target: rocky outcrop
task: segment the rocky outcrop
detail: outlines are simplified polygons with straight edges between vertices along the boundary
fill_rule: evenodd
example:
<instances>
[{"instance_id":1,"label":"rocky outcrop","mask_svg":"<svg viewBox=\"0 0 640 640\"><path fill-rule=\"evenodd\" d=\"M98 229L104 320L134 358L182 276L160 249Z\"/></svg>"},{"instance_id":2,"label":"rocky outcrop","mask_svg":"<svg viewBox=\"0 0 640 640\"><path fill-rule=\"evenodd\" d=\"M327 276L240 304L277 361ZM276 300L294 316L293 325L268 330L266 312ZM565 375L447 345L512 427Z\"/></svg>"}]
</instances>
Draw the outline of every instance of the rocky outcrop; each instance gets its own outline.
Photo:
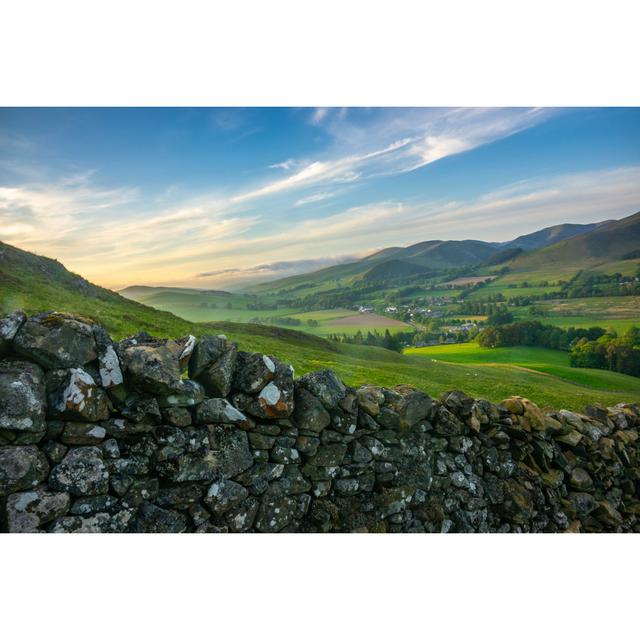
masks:
<instances>
[{"instance_id":1,"label":"rocky outcrop","mask_svg":"<svg viewBox=\"0 0 640 640\"><path fill-rule=\"evenodd\" d=\"M142 333L115 344L100 326L56 312L26 318L20 311L0 321L0 527L9 532L483 532L640 531L640 405L588 406L584 412L544 411L525 398L511 397L497 405L453 390L436 399L406 384L389 390L371 384L352 389L328 369L295 378L293 369L273 356L243 352L223 335L164 340Z\"/></svg>"}]
</instances>

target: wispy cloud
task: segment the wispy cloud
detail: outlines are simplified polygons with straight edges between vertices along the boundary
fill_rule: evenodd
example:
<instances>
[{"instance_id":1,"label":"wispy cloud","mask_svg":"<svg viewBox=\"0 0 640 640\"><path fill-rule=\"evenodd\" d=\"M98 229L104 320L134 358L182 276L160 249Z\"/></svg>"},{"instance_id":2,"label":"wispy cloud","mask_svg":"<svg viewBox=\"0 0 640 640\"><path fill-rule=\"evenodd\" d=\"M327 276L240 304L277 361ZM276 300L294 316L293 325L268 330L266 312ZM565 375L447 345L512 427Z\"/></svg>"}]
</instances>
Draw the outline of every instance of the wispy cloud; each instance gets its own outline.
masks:
<instances>
[{"instance_id":1,"label":"wispy cloud","mask_svg":"<svg viewBox=\"0 0 640 640\"><path fill-rule=\"evenodd\" d=\"M198 273L194 277L200 279L213 279L217 283L231 284L235 285L240 284L247 285L251 283L263 281L277 277L286 277L300 274L356 260L364 256L366 252L362 253L348 254L336 256L326 256L319 258L279 261L249 266L242 268L227 268Z\"/></svg>"},{"instance_id":2,"label":"wispy cloud","mask_svg":"<svg viewBox=\"0 0 640 640\"><path fill-rule=\"evenodd\" d=\"M294 204L294 206L298 207L323 201L331 198L335 196L337 192L317 192L305 197L298 199Z\"/></svg>"},{"instance_id":3,"label":"wispy cloud","mask_svg":"<svg viewBox=\"0 0 640 640\"><path fill-rule=\"evenodd\" d=\"M533 125L550 116L551 110L531 109L457 109L431 111L415 110L398 118L393 111L386 121L362 127L353 124L338 111L338 116L331 118L329 109L316 109L311 117L315 124L320 124L329 119L328 129L335 138L350 140L363 149L353 153L320 159L290 159L271 166L290 171L290 175L239 193L231 198L232 202L239 203L305 188L350 182L382 175L389 175L413 171L441 159L470 150L513 134Z\"/></svg>"}]
</instances>

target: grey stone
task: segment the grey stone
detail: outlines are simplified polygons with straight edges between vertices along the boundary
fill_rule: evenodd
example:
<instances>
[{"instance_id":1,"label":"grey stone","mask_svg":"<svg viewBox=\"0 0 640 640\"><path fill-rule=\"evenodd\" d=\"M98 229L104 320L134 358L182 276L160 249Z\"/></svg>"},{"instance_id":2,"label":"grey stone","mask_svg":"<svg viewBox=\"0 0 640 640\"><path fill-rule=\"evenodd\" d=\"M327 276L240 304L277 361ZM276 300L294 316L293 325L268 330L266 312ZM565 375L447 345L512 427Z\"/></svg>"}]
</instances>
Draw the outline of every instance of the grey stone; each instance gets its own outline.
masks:
<instances>
[{"instance_id":1,"label":"grey stone","mask_svg":"<svg viewBox=\"0 0 640 640\"><path fill-rule=\"evenodd\" d=\"M97 355L96 345L91 325L66 314L49 312L29 317L17 332L13 340L13 350L18 354L41 365L46 369L54 369L80 367L96 359Z\"/></svg>"},{"instance_id":2,"label":"grey stone","mask_svg":"<svg viewBox=\"0 0 640 640\"><path fill-rule=\"evenodd\" d=\"M324 407L321 401L305 388L296 385L295 398L295 406L293 414L293 418L298 425L300 429L318 433L327 427L331 422L331 416Z\"/></svg>"},{"instance_id":3,"label":"grey stone","mask_svg":"<svg viewBox=\"0 0 640 640\"><path fill-rule=\"evenodd\" d=\"M6 500L4 517L8 533L14 533L33 532L38 531L40 527L56 518L64 515L68 512L70 505L70 495L62 492L51 492L41 486L29 491L9 495Z\"/></svg>"},{"instance_id":4,"label":"grey stone","mask_svg":"<svg viewBox=\"0 0 640 640\"><path fill-rule=\"evenodd\" d=\"M196 407L195 411L194 420L195 424L231 424L246 429L253 427L252 421L225 399L221 398L212 398L204 401Z\"/></svg>"},{"instance_id":5,"label":"grey stone","mask_svg":"<svg viewBox=\"0 0 640 640\"><path fill-rule=\"evenodd\" d=\"M326 409L335 409L338 405L345 397L347 393L346 387L338 378L334 372L329 369L318 371L304 375L298 380L298 384L320 400Z\"/></svg>"},{"instance_id":6,"label":"grey stone","mask_svg":"<svg viewBox=\"0 0 640 640\"><path fill-rule=\"evenodd\" d=\"M48 416L55 418L65 418L69 420L90 421L105 420L109 418L109 406L106 394L95 382L92 376L82 368L51 370L47 375Z\"/></svg>"},{"instance_id":7,"label":"grey stone","mask_svg":"<svg viewBox=\"0 0 640 640\"><path fill-rule=\"evenodd\" d=\"M162 396L169 396L182 390L179 360L179 354L168 341L155 340L147 336L138 336L119 342L117 349L126 384L130 385L138 390Z\"/></svg>"},{"instance_id":8,"label":"grey stone","mask_svg":"<svg viewBox=\"0 0 640 640\"><path fill-rule=\"evenodd\" d=\"M36 446L29 445L27 446L9 446L0 448L0 496L5 496L9 494L30 489L38 485L47 477L49 470L49 465L45 456Z\"/></svg>"},{"instance_id":9,"label":"grey stone","mask_svg":"<svg viewBox=\"0 0 640 640\"><path fill-rule=\"evenodd\" d=\"M240 351L237 356L235 372L232 385L232 390L252 395L259 393L264 386L275 377L276 371L276 363L275 359L269 356L257 353L244 352Z\"/></svg>"},{"instance_id":10,"label":"grey stone","mask_svg":"<svg viewBox=\"0 0 640 640\"><path fill-rule=\"evenodd\" d=\"M101 444L106 436L106 429L102 426L90 423L78 422L67 422L61 437L63 443L67 445L88 445Z\"/></svg>"},{"instance_id":11,"label":"grey stone","mask_svg":"<svg viewBox=\"0 0 640 640\"><path fill-rule=\"evenodd\" d=\"M195 346L189 365L189 378L196 380L202 384L209 397L226 397L230 392L237 359L237 345L228 341L225 336L215 336L205 335L200 338Z\"/></svg>"},{"instance_id":12,"label":"grey stone","mask_svg":"<svg viewBox=\"0 0 640 640\"><path fill-rule=\"evenodd\" d=\"M208 509L215 515L221 515L244 500L249 495L247 490L243 485L228 479L222 479L211 484L203 500Z\"/></svg>"},{"instance_id":13,"label":"grey stone","mask_svg":"<svg viewBox=\"0 0 640 640\"><path fill-rule=\"evenodd\" d=\"M8 351L13 340L17 332L27 318L23 311L19 310L3 318L0 318L0 358Z\"/></svg>"},{"instance_id":14,"label":"grey stone","mask_svg":"<svg viewBox=\"0 0 640 640\"><path fill-rule=\"evenodd\" d=\"M92 495L107 493L109 485L109 473L103 459L101 450L96 446L71 448L61 463L52 469L49 479L49 484L51 488L62 491L67 491L75 496Z\"/></svg>"},{"instance_id":15,"label":"grey stone","mask_svg":"<svg viewBox=\"0 0 640 640\"><path fill-rule=\"evenodd\" d=\"M40 366L27 362L0 362L0 443L30 444L39 441L44 435L46 427L45 422L46 394L44 374Z\"/></svg>"}]
</instances>

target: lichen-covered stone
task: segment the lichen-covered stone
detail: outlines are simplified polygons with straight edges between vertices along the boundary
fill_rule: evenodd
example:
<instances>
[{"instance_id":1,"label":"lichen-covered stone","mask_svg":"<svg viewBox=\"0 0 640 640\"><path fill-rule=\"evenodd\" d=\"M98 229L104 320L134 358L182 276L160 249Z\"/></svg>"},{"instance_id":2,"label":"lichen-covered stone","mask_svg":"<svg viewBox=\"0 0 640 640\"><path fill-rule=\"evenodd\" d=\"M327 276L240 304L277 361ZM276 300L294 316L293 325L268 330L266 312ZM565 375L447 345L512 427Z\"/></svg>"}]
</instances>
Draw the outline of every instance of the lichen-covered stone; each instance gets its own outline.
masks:
<instances>
[{"instance_id":1,"label":"lichen-covered stone","mask_svg":"<svg viewBox=\"0 0 640 640\"><path fill-rule=\"evenodd\" d=\"M52 492L40 487L28 491L9 495L6 500L3 516L8 533L20 533L37 532L41 526L46 524L58 517L65 515L69 510L71 500L69 494L62 492Z\"/></svg>"},{"instance_id":2,"label":"lichen-covered stone","mask_svg":"<svg viewBox=\"0 0 640 640\"><path fill-rule=\"evenodd\" d=\"M66 314L49 312L29 317L22 325L13 339L12 348L17 354L41 365L46 369L56 369L76 367L81 367L97 358L97 350L94 335L91 325Z\"/></svg>"},{"instance_id":3,"label":"lichen-covered stone","mask_svg":"<svg viewBox=\"0 0 640 640\"><path fill-rule=\"evenodd\" d=\"M49 477L49 486L60 491L67 491L75 496L92 495L107 493L109 485L109 472L103 460L102 452L97 446L71 448L61 463L53 468Z\"/></svg>"},{"instance_id":4,"label":"lichen-covered stone","mask_svg":"<svg viewBox=\"0 0 640 640\"><path fill-rule=\"evenodd\" d=\"M12 493L33 488L46 479L49 471L49 465L45 456L36 446L31 445L27 446L10 446L0 447L0 496L5 496Z\"/></svg>"},{"instance_id":5,"label":"lichen-covered stone","mask_svg":"<svg viewBox=\"0 0 640 640\"><path fill-rule=\"evenodd\" d=\"M203 401L205 397L205 392L203 386L197 382L192 380L181 380L179 390L169 395L160 397L158 401L160 408L179 407L191 407L195 406Z\"/></svg>"},{"instance_id":6,"label":"lichen-covered stone","mask_svg":"<svg viewBox=\"0 0 640 640\"><path fill-rule=\"evenodd\" d=\"M67 422L61 437L62 442L67 445L88 445L101 444L106 436L106 429L102 426L91 423L77 422Z\"/></svg>"},{"instance_id":7,"label":"lichen-covered stone","mask_svg":"<svg viewBox=\"0 0 640 640\"><path fill-rule=\"evenodd\" d=\"M248 497L248 491L243 485L228 479L222 479L211 484L207 491L203 501L209 510L216 515L221 515L241 502Z\"/></svg>"},{"instance_id":8,"label":"lichen-covered stone","mask_svg":"<svg viewBox=\"0 0 640 640\"><path fill-rule=\"evenodd\" d=\"M209 397L225 397L230 394L237 358L237 344L228 341L224 335L215 336L205 335L200 338L195 346L189 364L189 377L201 383Z\"/></svg>"},{"instance_id":9,"label":"lichen-covered stone","mask_svg":"<svg viewBox=\"0 0 640 640\"><path fill-rule=\"evenodd\" d=\"M329 369L325 369L320 371L310 373L303 376L298 380L299 386L305 389L321 401L326 409L335 409L341 401L345 398L347 391L345 386L338 378L334 372Z\"/></svg>"},{"instance_id":10,"label":"lichen-covered stone","mask_svg":"<svg viewBox=\"0 0 640 640\"><path fill-rule=\"evenodd\" d=\"M134 509L123 509L113 513L98 513L88 516L65 516L55 520L48 530L52 533L123 533L128 530L136 512Z\"/></svg>"},{"instance_id":11,"label":"lichen-covered stone","mask_svg":"<svg viewBox=\"0 0 640 640\"><path fill-rule=\"evenodd\" d=\"M274 357L256 353L244 352L240 351L238 353L232 385L233 390L252 395L259 393L264 386L275 377L276 371L276 361Z\"/></svg>"},{"instance_id":12,"label":"lichen-covered stone","mask_svg":"<svg viewBox=\"0 0 640 640\"><path fill-rule=\"evenodd\" d=\"M166 341L157 340L145 335L139 335L122 341L118 344L117 349L126 384L138 390L162 396L168 396L181 391L181 379L179 353Z\"/></svg>"},{"instance_id":13,"label":"lichen-covered stone","mask_svg":"<svg viewBox=\"0 0 640 640\"><path fill-rule=\"evenodd\" d=\"M27 318L23 311L19 310L0 319L0 358L8 351L17 332Z\"/></svg>"},{"instance_id":14,"label":"lichen-covered stone","mask_svg":"<svg viewBox=\"0 0 640 640\"><path fill-rule=\"evenodd\" d=\"M292 521L296 513L297 502L293 497L286 495L264 497L262 502L257 517L255 525L258 531L266 533L274 533L280 531Z\"/></svg>"},{"instance_id":15,"label":"lichen-covered stone","mask_svg":"<svg viewBox=\"0 0 640 640\"><path fill-rule=\"evenodd\" d=\"M324 429L331 423L331 416L325 408L320 400L304 387L296 386L295 395L295 405L293 418L298 425L300 429L317 433L321 432Z\"/></svg>"},{"instance_id":16,"label":"lichen-covered stone","mask_svg":"<svg viewBox=\"0 0 640 640\"><path fill-rule=\"evenodd\" d=\"M229 424L237 426L241 428L248 429L253 426L253 422L243 413L231 404L228 400L220 398L212 398L204 401L195 408L194 421L197 424Z\"/></svg>"},{"instance_id":17,"label":"lichen-covered stone","mask_svg":"<svg viewBox=\"0 0 640 640\"><path fill-rule=\"evenodd\" d=\"M109 336L104 328L98 325L94 325L93 330L98 356L100 381L103 388L106 389L122 384L124 380L118 356L114 346Z\"/></svg>"},{"instance_id":18,"label":"lichen-covered stone","mask_svg":"<svg viewBox=\"0 0 640 640\"><path fill-rule=\"evenodd\" d=\"M14 361L0 362L0 443L28 444L39 441L43 437L46 428L45 421L46 393L44 373L39 366L28 362Z\"/></svg>"},{"instance_id":19,"label":"lichen-covered stone","mask_svg":"<svg viewBox=\"0 0 640 640\"><path fill-rule=\"evenodd\" d=\"M91 375L83 369L79 368L70 369L59 369L51 371L47 374L48 415L53 418L62 418L70 420L77 420L96 421L109 419L109 405L107 396L104 390L98 386Z\"/></svg>"},{"instance_id":20,"label":"lichen-covered stone","mask_svg":"<svg viewBox=\"0 0 640 640\"><path fill-rule=\"evenodd\" d=\"M185 515L178 512L162 508L146 501L140 508L130 530L139 533L179 533L185 531L187 524L187 519Z\"/></svg>"}]
</instances>

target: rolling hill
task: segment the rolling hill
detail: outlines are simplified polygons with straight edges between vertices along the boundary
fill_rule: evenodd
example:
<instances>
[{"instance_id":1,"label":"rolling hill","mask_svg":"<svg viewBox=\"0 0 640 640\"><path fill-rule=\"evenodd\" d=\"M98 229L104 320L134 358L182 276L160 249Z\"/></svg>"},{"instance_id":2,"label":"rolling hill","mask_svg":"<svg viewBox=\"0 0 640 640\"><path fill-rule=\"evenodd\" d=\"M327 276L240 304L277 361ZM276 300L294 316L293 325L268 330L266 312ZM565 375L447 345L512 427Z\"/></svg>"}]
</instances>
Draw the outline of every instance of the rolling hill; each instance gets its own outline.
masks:
<instances>
[{"instance_id":1,"label":"rolling hill","mask_svg":"<svg viewBox=\"0 0 640 640\"><path fill-rule=\"evenodd\" d=\"M511 241L502 244L503 248L518 248L527 251L538 249L588 232L612 221L605 221L605 222L586 224L562 224L551 226L529 234L522 235Z\"/></svg>"},{"instance_id":2,"label":"rolling hill","mask_svg":"<svg viewBox=\"0 0 640 640\"><path fill-rule=\"evenodd\" d=\"M544 247L535 251L521 254L509 263L512 272L523 273L540 271L561 273L569 276L583 269L606 268L607 263L622 261L628 255L640 247L640 212L619 220L597 224L593 229Z\"/></svg>"},{"instance_id":3,"label":"rolling hill","mask_svg":"<svg viewBox=\"0 0 640 640\"><path fill-rule=\"evenodd\" d=\"M588 224L559 224L524 235L507 242L486 242L475 240L452 241L432 240L422 242L406 247L388 247L355 262L337 265L308 273L258 284L248 288L247 292L260 293L317 291L347 285L358 280L370 282L412 275L426 274L453 268L507 265L516 272L535 271L540 264L555 268L555 264L569 265L571 273L598 262L600 255L600 262L623 259L624 255L638 249L638 239L633 233L620 244L620 250L613 250L605 244L611 242L618 232L612 231L625 221L610 221Z\"/></svg>"}]
</instances>

